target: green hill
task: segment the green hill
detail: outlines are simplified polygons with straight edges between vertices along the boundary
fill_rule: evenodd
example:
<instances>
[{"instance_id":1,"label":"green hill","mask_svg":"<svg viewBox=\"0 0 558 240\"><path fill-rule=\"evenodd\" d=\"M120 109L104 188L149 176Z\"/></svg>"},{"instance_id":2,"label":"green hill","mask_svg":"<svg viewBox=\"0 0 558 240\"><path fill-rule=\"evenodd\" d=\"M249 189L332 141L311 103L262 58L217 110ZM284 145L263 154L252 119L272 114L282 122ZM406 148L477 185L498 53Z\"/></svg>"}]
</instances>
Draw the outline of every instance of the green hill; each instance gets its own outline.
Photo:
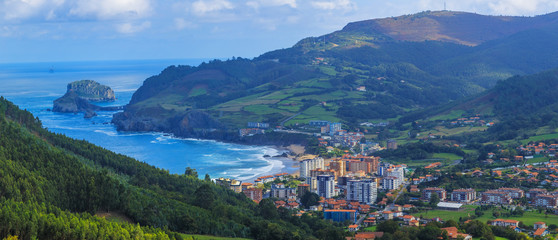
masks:
<instances>
[{"instance_id":1,"label":"green hill","mask_svg":"<svg viewBox=\"0 0 558 240\"><path fill-rule=\"evenodd\" d=\"M170 66L158 75L147 79L134 95L123 113L116 114L113 121L120 131L163 131L186 137L199 137L235 140L236 129L246 127L246 122L266 122L273 126L281 124L288 126L313 120L340 121L352 125L361 121L396 118L413 111L441 105L480 93L494 86L496 82L518 74L531 74L558 66L558 36L553 29L558 29L558 17L556 13L534 17L503 17L444 11L440 12L428 12L392 18L368 20L349 24L341 30L323 36L304 39L290 48L268 52L252 60L236 58L225 61L214 60L196 67L186 66Z\"/></svg>"},{"instance_id":2,"label":"green hill","mask_svg":"<svg viewBox=\"0 0 558 240\"><path fill-rule=\"evenodd\" d=\"M516 139L525 139L530 136L556 133L558 126L558 99L554 96L558 95L558 68L531 75L515 76L498 82L495 87L480 94L444 105L407 114L399 119L401 124L417 121L436 121L447 120L454 121L460 117L480 116L491 119L497 122L493 127L488 128L486 132L476 133L474 141L481 142ZM471 134L466 132L465 136Z\"/></svg>"},{"instance_id":3,"label":"green hill","mask_svg":"<svg viewBox=\"0 0 558 240\"><path fill-rule=\"evenodd\" d=\"M180 239L182 233L262 239L268 239L270 233L281 239L302 239L323 238L326 234L337 240L343 236L342 230L321 219L306 215L300 218L292 215L287 209L276 209L273 203L266 200L257 205L243 195L190 175L169 174L166 170L159 169L125 156L114 153L84 141L79 141L45 130L38 119L0 97L0 238L17 235L24 239L48 238L77 239L117 238L122 239L138 238L169 239ZM96 212L115 212L137 225L122 221L112 222L93 216Z\"/></svg>"}]
</instances>

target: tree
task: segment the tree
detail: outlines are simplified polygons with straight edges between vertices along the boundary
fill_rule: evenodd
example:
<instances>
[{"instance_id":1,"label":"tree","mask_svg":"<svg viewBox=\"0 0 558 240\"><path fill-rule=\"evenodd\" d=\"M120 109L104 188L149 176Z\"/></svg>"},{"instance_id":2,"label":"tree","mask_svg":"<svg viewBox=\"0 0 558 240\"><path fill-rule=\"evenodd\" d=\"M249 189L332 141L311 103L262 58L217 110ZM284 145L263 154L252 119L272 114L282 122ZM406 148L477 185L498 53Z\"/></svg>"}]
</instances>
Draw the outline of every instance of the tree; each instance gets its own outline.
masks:
<instances>
[{"instance_id":1,"label":"tree","mask_svg":"<svg viewBox=\"0 0 558 240\"><path fill-rule=\"evenodd\" d=\"M442 233L440 229L434 226L429 225L421 229L421 230L418 235L418 239L423 240L427 240L438 239L439 235L440 237Z\"/></svg>"},{"instance_id":2,"label":"tree","mask_svg":"<svg viewBox=\"0 0 558 240\"><path fill-rule=\"evenodd\" d=\"M196 169L188 167L187 167L185 171L185 175L187 176L191 176L197 178L198 178L198 174L196 170Z\"/></svg>"},{"instance_id":3,"label":"tree","mask_svg":"<svg viewBox=\"0 0 558 240\"><path fill-rule=\"evenodd\" d=\"M305 208L309 208L310 206L314 206L318 204L318 202L320 199L319 195L313 192L306 192L301 198L301 203Z\"/></svg>"},{"instance_id":4,"label":"tree","mask_svg":"<svg viewBox=\"0 0 558 240\"><path fill-rule=\"evenodd\" d=\"M204 182L195 192L195 200L194 204L202 208L209 209L213 204L214 200L216 196L214 191L209 184L205 183Z\"/></svg>"},{"instance_id":5,"label":"tree","mask_svg":"<svg viewBox=\"0 0 558 240\"><path fill-rule=\"evenodd\" d=\"M501 215L499 211L493 211L493 217L497 218Z\"/></svg>"},{"instance_id":6,"label":"tree","mask_svg":"<svg viewBox=\"0 0 558 240\"><path fill-rule=\"evenodd\" d=\"M393 234L394 233L399 229L399 224L396 222L392 220L388 220L381 223L377 225L377 231L381 232L385 232Z\"/></svg>"},{"instance_id":7,"label":"tree","mask_svg":"<svg viewBox=\"0 0 558 240\"><path fill-rule=\"evenodd\" d=\"M211 182L211 179L209 174L207 173L206 172L204 180L207 182Z\"/></svg>"},{"instance_id":8,"label":"tree","mask_svg":"<svg viewBox=\"0 0 558 240\"><path fill-rule=\"evenodd\" d=\"M277 209L272 199L268 198L261 200L258 206L258 208L260 215L264 218L269 220L278 218L278 214Z\"/></svg>"},{"instance_id":9,"label":"tree","mask_svg":"<svg viewBox=\"0 0 558 240\"><path fill-rule=\"evenodd\" d=\"M440 202L440 198L439 198L438 194L434 193L432 193L430 197L430 199L429 203L431 207L436 207L439 202Z\"/></svg>"},{"instance_id":10,"label":"tree","mask_svg":"<svg viewBox=\"0 0 558 240\"><path fill-rule=\"evenodd\" d=\"M447 221L443 224L443 227L459 227L459 226L458 222L452 219L451 219Z\"/></svg>"},{"instance_id":11,"label":"tree","mask_svg":"<svg viewBox=\"0 0 558 240\"><path fill-rule=\"evenodd\" d=\"M468 223L464 227L466 232L474 237L481 237L487 235L492 234L492 231L489 226L482 222L477 220L473 220Z\"/></svg>"}]
</instances>

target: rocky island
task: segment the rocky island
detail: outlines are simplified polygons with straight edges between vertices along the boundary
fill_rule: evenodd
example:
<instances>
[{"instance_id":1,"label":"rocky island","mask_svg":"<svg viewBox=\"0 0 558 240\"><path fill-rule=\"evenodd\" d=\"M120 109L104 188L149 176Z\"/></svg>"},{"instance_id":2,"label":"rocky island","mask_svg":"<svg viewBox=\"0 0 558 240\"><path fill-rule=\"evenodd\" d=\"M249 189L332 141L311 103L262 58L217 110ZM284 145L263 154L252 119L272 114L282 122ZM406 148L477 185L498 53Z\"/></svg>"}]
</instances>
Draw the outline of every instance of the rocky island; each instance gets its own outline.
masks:
<instances>
[{"instance_id":1,"label":"rocky island","mask_svg":"<svg viewBox=\"0 0 558 240\"><path fill-rule=\"evenodd\" d=\"M65 95L53 101L53 112L72 113L84 112L84 118L90 118L96 115L95 111L112 111L121 109L124 107L101 107L90 103L90 101L115 101L115 96L114 91L109 87L91 80L82 80L78 81L72 82L67 85L67 91Z\"/></svg>"}]
</instances>

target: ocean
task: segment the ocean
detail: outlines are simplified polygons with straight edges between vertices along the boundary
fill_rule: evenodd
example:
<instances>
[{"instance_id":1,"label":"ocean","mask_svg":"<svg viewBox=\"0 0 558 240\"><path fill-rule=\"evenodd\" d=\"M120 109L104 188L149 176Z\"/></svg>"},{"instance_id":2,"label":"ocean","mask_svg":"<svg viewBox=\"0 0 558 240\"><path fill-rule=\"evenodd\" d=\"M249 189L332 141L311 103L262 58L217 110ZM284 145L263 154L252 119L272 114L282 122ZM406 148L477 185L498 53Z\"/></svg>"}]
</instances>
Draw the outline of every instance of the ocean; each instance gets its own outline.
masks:
<instances>
[{"instance_id":1,"label":"ocean","mask_svg":"<svg viewBox=\"0 0 558 240\"><path fill-rule=\"evenodd\" d=\"M186 59L182 60L144 60L35 63L18 63L0 64L0 95L32 113L42 121L43 125L51 131L77 139L83 139L112 151L126 155L176 174L183 174L187 167L195 168L202 179L207 172L212 178L223 177L234 178L239 180L250 181L259 176L283 172L292 172L296 171L293 161L283 158L263 158L264 155L274 156L282 154L282 150L271 147L251 146L219 142L210 140L184 139L161 133L127 132L118 132L110 122L114 112L97 112L98 116L88 119L83 119L83 114L57 113L46 110L52 108L53 100L62 96L66 91L66 85L70 82L78 80L89 79L111 87L115 92L117 101L99 104L103 106L117 106L127 104L135 90L140 87L146 78L158 74L165 68L171 65L197 65L210 59Z\"/></svg>"}]
</instances>

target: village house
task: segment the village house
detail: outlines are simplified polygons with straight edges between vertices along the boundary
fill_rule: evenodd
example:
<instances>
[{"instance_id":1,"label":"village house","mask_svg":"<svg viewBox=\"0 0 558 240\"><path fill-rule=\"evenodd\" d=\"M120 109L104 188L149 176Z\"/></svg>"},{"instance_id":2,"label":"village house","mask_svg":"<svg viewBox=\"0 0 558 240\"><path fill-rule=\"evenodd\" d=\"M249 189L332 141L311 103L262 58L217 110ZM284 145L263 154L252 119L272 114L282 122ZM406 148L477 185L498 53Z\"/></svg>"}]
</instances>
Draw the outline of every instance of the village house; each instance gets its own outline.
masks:
<instances>
[{"instance_id":1,"label":"village house","mask_svg":"<svg viewBox=\"0 0 558 240\"><path fill-rule=\"evenodd\" d=\"M464 240L471 240L472 238L472 236L464 233L459 233L457 228L455 227L449 227L445 228L441 228L440 230L448 232L447 233L447 237L448 235L449 239L457 239L460 237Z\"/></svg>"},{"instance_id":2,"label":"village house","mask_svg":"<svg viewBox=\"0 0 558 240\"><path fill-rule=\"evenodd\" d=\"M515 220L501 219L494 219L490 224L490 225L494 226L511 227L509 226L518 227L519 225L519 221Z\"/></svg>"}]
</instances>

